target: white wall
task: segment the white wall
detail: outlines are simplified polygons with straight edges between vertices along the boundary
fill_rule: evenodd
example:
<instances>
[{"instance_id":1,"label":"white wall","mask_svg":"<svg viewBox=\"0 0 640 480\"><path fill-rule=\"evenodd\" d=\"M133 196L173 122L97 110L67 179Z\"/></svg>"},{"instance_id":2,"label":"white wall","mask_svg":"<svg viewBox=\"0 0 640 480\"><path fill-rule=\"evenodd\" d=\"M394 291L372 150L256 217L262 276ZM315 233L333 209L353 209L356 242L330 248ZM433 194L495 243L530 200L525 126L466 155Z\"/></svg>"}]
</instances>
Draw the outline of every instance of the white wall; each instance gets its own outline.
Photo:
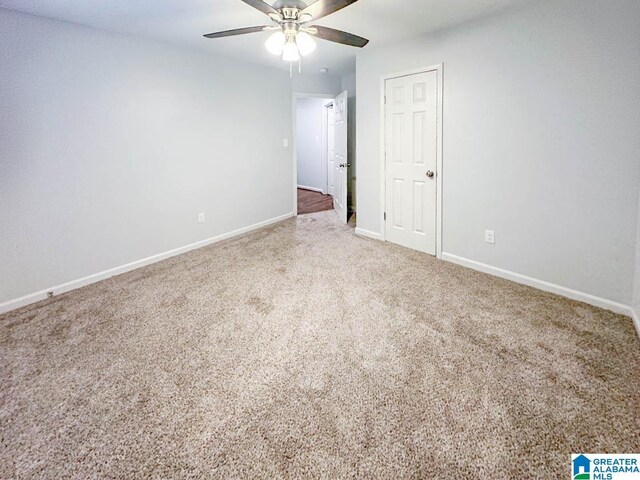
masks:
<instances>
[{"instance_id":1,"label":"white wall","mask_svg":"<svg viewBox=\"0 0 640 480\"><path fill-rule=\"evenodd\" d=\"M0 9L0 304L8 300L292 212L292 151L282 147L282 138L291 138L291 87L288 73L218 58L173 47ZM197 224L197 213L206 212L207 223Z\"/></svg>"},{"instance_id":2,"label":"white wall","mask_svg":"<svg viewBox=\"0 0 640 480\"><path fill-rule=\"evenodd\" d=\"M636 244L635 269L634 281L632 297L632 307L634 315L634 319L640 336L640 203L638 209ZM640 195L639 197L639 203L640 201Z\"/></svg>"},{"instance_id":3,"label":"white wall","mask_svg":"<svg viewBox=\"0 0 640 480\"><path fill-rule=\"evenodd\" d=\"M340 76L328 74L310 74L308 73L298 74L294 72L293 78L291 80L291 88L294 93L323 94L330 94L337 95L342 92L341 87L342 78Z\"/></svg>"},{"instance_id":4,"label":"white wall","mask_svg":"<svg viewBox=\"0 0 640 480\"><path fill-rule=\"evenodd\" d=\"M323 164L325 157L323 151L325 145L323 139L324 132L323 123L323 115L324 105L332 101L324 98L302 97L296 100L296 145L297 179L298 186L308 187L313 189L326 190L326 179L325 175L326 169Z\"/></svg>"},{"instance_id":5,"label":"white wall","mask_svg":"<svg viewBox=\"0 0 640 480\"><path fill-rule=\"evenodd\" d=\"M382 210L380 206L380 76L444 62L444 193L444 252L628 305L631 305L640 178L640 134L640 1L618 0L614 2L550 0L538 2L419 39L379 49L365 49L357 56L357 85L358 227L374 232L382 232ZM483 242L483 229L496 230L496 245Z\"/></svg>"},{"instance_id":6,"label":"white wall","mask_svg":"<svg viewBox=\"0 0 640 480\"><path fill-rule=\"evenodd\" d=\"M355 97L356 95L357 84L356 83L356 76L355 72L351 72L353 73L346 74L341 77L341 91L347 91L349 97Z\"/></svg>"}]
</instances>

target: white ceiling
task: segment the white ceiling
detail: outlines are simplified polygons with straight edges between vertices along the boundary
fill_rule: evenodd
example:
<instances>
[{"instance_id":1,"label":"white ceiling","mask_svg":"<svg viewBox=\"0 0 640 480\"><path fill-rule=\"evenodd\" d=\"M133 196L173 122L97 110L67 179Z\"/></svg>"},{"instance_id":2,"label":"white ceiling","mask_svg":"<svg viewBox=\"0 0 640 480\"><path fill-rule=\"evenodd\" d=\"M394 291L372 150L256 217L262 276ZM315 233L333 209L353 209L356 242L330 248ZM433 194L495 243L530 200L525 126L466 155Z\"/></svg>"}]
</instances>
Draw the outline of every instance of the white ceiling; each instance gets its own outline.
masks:
<instances>
[{"instance_id":1,"label":"white ceiling","mask_svg":"<svg viewBox=\"0 0 640 480\"><path fill-rule=\"evenodd\" d=\"M0 0L0 7L76 23L238 58L255 63L286 69L288 64L269 54L264 47L264 41L269 34L265 32L221 39L204 39L203 34L223 30L271 23L265 15L238 0ZM318 24L347 31L371 39L367 48L373 48L382 44L416 36L482 16L510 6L523 4L529 0L360 0L359 2L320 20ZM309 73L316 73L320 67L329 67L330 73L343 74L354 70L354 60L358 49L320 40L316 51L303 61L303 69Z\"/></svg>"}]
</instances>

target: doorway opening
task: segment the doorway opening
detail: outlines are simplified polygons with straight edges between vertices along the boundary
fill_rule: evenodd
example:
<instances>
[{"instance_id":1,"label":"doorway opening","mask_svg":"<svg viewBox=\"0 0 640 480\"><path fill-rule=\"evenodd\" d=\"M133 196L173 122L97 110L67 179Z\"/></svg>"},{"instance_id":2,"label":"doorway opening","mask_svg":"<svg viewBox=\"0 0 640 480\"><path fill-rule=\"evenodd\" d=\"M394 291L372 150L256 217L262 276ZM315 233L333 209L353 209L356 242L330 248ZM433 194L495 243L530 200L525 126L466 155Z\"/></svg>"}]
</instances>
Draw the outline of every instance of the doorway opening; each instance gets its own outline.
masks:
<instances>
[{"instance_id":1,"label":"doorway opening","mask_svg":"<svg viewBox=\"0 0 640 480\"><path fill-rule=\"evenodd\" d=\"M331 176L328 165L330 160L329 147L334 135L328 123L333 121L333 113L334 99L318 97L299 97L296 102L296 131L295 140L296 160L297 211L297 215L319 212L333 209L333 184L328 181Z\"/></svg>"},{"instance_id":2,"label":"doorway opening","mask_svg":"<svg viewBox=\"0 0 640 480\"><path fill-rule=\"evenodd\" d=\"M331 210L335 210L338 217L343 223L347 223L347 180L349 164L347 160L347 93L343 92L339 96L294 94L294 201L296 214L300 215Z\"/></svg>"}]
</instances>

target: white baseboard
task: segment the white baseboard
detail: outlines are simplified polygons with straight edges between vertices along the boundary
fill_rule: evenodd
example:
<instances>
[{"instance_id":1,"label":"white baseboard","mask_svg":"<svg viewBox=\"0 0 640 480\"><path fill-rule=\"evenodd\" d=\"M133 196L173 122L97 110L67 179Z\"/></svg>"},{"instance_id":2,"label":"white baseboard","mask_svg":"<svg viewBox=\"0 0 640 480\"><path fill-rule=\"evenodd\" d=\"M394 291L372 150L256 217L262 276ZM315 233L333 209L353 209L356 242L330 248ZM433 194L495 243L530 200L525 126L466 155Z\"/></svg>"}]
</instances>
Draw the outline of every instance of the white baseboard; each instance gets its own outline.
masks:
<instances>
[{"instance_id":1,"label":"white baseboard","mask_svg":"<svg viewBox=\"0 0 640 480\"><path fill-rule=\"evenodd\" d=\"M513 272L447 253L442 252L442 259L462 266L486 273L522 284L526 285L582 302L628 316L633 318L634 312L630 306L582 292ZM639 325L636 321L636 329Z\"/></svg>"},{"instance_id":2,"label":"white baseboard","mask_svg":"<svg viewBox=\"0 0 640 480\"><path fill-rule=\"evenodd\" d=\"M640 319L638 314L633 308L632 311L631 317L632 319L638 335L640 338Z\"/></svg>"},{"instance_id":3,"label":"white baseboard","mask_svg":"<svg viewBox=\"0 0 640 480\"><path fill-rule=\"evenodd\" d=\"M376 232L370 231L357 227L355 229L355 233L358 235L377 240L382 240L382 236L381 234Z\"/></svg>"},{"instance_id":4,"label":"white baseboard","mask_svg":"<svg viewBox=\"0 0 640 480\"><path fill-rule=\"evenodd\" d=\"M306 186L302 185L297 185L297 188L307 190L316 192L324 194L324 192L323 190L319 188Z\"/></svg>"},{"instance_id":5,"label":"white baseboard","mask_svg":"<svg viewBox=\"0 0 640 480\"><path fill-rule=\"evenodd\" d=\"M279 222L295 216L292 212L276 217L245 227L162 253L97 273L78 279L58 285L15 299L0 303L0 314L5 313L48 298L48 292L52 292L56 295L71 291L102 280L143 267L150 264L200 248Z\"/></svg>"}]
</instances>

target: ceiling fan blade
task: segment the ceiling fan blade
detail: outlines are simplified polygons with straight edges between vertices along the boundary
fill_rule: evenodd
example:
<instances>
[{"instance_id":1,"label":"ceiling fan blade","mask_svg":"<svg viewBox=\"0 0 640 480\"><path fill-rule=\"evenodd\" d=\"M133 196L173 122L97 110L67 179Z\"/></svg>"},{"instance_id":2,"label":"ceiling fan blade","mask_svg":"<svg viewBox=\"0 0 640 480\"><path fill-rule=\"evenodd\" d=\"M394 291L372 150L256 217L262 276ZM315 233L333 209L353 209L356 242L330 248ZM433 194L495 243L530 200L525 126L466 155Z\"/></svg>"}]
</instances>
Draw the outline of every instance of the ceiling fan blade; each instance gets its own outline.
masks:
<instances>
[{"instance_id":1,"label":"ceiling fan blade","mask_svg":"<svg viewBox=\"0 0 640 480\"><path fill-rule=\"evenodd\" d=\"M313 3L301 11L299 15L310 14L314 20L318 19L333 13L356 2L357 0L318 0Z\"/></svg>"},{"instance_id":2,"label":"ceiling fan blade","mask_svg":"<svg viewBox=\"0 0 640 480\"><path fill-rule=\"evenodd\" d=\"M241 0L241 1L268 15L273 14L278 15L278 12L270 5L262 0Z\"/></svg>"},{"instance_id":3,"label":"ceiling fan blade","mask_svg":"<svg viewBox=\"0 0 640 480\"><path fill-rule=\"evenodd\" d=\"M252 33L255 33L263 31L271 27L267 26L255 26L253 27L248 27L218 32L206 34L205 33L204 37L209 38L219 38Z\"/></svg>"},{"instance_id":4,"label":"ceiling fan blade","mask_svg":"<svg viewBox=\"0 0 640 480\"><path fill-rule=\"evenodd\" d=\"M361 48L367 45L369 41L368 39L349 33L331 28L313 25L309 27L309 33L319 38L338 43Z\"/></svg>"}]
</instances>

